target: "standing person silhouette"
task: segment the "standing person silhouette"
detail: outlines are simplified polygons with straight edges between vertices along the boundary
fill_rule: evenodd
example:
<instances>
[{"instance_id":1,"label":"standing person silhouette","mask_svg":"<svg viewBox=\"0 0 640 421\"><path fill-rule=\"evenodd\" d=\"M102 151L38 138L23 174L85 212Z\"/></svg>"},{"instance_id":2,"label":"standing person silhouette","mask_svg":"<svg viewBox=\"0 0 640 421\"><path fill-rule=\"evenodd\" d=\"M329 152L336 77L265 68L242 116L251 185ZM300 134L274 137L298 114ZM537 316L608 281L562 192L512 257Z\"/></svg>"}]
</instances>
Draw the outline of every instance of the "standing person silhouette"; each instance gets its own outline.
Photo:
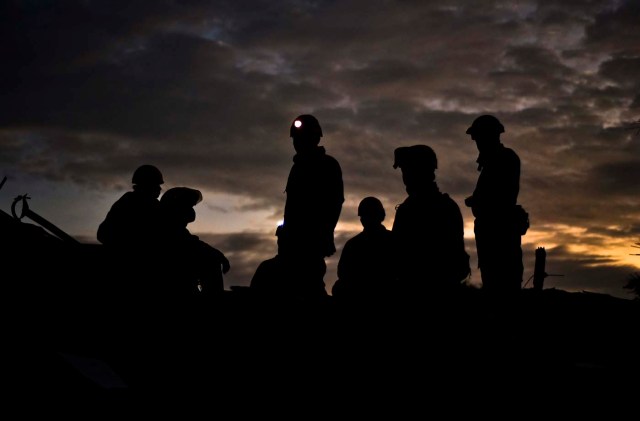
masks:
<instances>
[{"instance_id":1,"label":"standing person silhouette","mask_svg":"<svg viewBox=\"0 0 640 421\"><path fill-rule=\"evenodd\" d=\"M426 296L435 301L443 294L449 294L460 290L463 281L470 274L469 257L465 250L464 240L463 219L458 205L447 193L441 193L435 180L435 171L437 167L437 158L435 152L427 144L395 148L395 157L394 168L400 167L408 196L402 204L398 205L392 230L396 246L399 288L407 294L407 298L422 298Z\"/></svg>"},{"instance_id":2,"label":"standing person silhouette","mask_svg":"<svg viewBox=\"0 0 640 421\"><path fill-rule=\"evenodd\" d=\"M395 269L392 236L392 232L382 224L386 215L383 205L378 198L370 196L362 199L358 207L358 213L363 229L360 233L349 239L343 247L337 269L338 278L332 289L332 296L341 301L351 303L359 303L376 302L384 298L387 290L393 287L394 273Z\"/></svg>"},{"instance_id":3,"label":"standing person silhouette","mask_svg":"<svg viewBox=\"0 0 640 421\"><path fill-rule=\"evenodd\" d=\"M293 159L294 163L289 174L286 187L286 200L284 212L284 219L279 237L283 248L289 255L284 258L293 265L290 273L294 273L298 281L292 294L301 298L318 298L327 296L324 280L326 265L324 258L333 255L336 250L334 242L334 230L339 218L344 200L344 192L341 167L335 158L327 154L325 148L319 145L323 133L318 121L313 115L299 115L291 124L290 133L296 153Z\"/></svg>"},{"instance_id":4,"label":"standing person silhouette","mask_svg":"<svg viewBox=\"0 0 640 421\"><path fill-rule=\"evenodd\" d=\"M513 293L520 290L523 276L523 268L521 242L521 232L517 226L517 217L516 206L518 198L520 174L520 159L514 151L501 143L500 135L505 131L503 124L493 115L481 115L475 119L466 132L475 141L479 154L477 161L480 173L473 194L465 200L465 204L470 207L475 218L474 228L478 259L478 266L480 270L483 289L495 293Z\"/></svg>"}]
</instances>

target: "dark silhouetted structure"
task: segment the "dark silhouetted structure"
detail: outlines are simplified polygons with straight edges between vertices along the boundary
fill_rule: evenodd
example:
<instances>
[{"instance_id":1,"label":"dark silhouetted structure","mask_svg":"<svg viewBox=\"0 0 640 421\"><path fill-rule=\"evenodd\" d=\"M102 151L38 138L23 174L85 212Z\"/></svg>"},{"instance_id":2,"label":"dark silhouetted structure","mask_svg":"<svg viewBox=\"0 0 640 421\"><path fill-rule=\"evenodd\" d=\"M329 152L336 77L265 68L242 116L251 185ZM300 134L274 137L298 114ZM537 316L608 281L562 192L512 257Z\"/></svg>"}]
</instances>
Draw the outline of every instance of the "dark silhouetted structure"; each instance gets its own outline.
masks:
<instances>
[{"instance_id":1,"label":"dark silhouetted structure","mask_svg":"<svg viewBox=\"0 0 640 421\"><path fill-rule=\"evenodd\" d=\"M544 285L544 280L548 275L545 270L546 262L546 250L542 247L538 247L535 252L535 263L533 279L533 288L539 291L543 289Z\"/></svg>"},{"instance_id":2,"label":"dark silhouetted structure","mask_svg":"<svg viewBox=\"0 0 640 421\"><path fill-rule=\"evenodd\" d=\"M327 297L323 278L326 271L325 257L333 255L336 250L334 242L334 230L339 218L344 200L344 192L341 167L336 159L326 153L325 148L318 145L323 134L317 119L311 115L301 115L292 122L290 133L296 153L293 159L294 163L290 171L286 187L286 199L283 224L279 239L284 246L287 260L296 266L291 268L298 276L295 294L304 297Z\"/></svg>"},{"instance_id":3,"label":"dark silhouetted structure","mask_svg":"<svg viewBox=\"0 0 640 421\"><path fill-rule=\"evenodd\" d=\"M465 251L463 221L459 207L449 195L440 191L435 180L435 171L437 167L436 153L428 145L415 145L407 147L400 147L395 150L394 168L400 167L408 196L403 203L398 206L392 230L397 254L399 288L409 297L416 292L450 292L459 290L470 273L469 256Z\"/></svg>"},{"instance_id":4,"label":"dark silhouetted structure","mask_svg":"<svg viewBox=\"0 0 640 421\"><path fill-rule=\"evenodd\" d=\"M498 119L491 115L482 115L474 120L472 124L466 131L476 143L479 153L477 161L480 174L473 195L465 199L465 204L471 208L475 219L474 230L483 289L494 292L508 293L521 290L523 276L523 267L521 243L523 213L517 205L520 175L520 159L512 149L507 148L501 143L500 134L504 132L504 127Z\"/></svg>"},{"instance_id":5,"label":"dark silhouetted structure","mask_svg":"<svg viewBox=\"0 0 640 421\"><path fill-rule=\"evenodd\" d=\"M163 177L158 168L152 165L143 165L135 170L132 178L133 190L126 193L115 202L107 214L105 219L99 226L97 233L97 239L105 246L137 250L146 248L149 244L154 244L154 240L159 228L159 203L158 198L161 191L161 186L164 182Z\"/></svg>"},{"instance_id":6,"label":"dark silhouetted structure","mask_svg":"<svg viewBox=\"0 0 640 421\"><path fill-rule=\"evenodd\" d=\"M386 215L383 205L377 197L365 197L358 206L358 215L364 230L348 240L343 247L337 269L338 278L332 289L332 294L337 300L352 302L359 302L378 301L385 297L387 289L392 288L395 268L392 236L392 232L382 224Z\"/></svg>"},{"instance_id":7,"label":"dark silhouetted structure","mask_svg":"<svg viewBox=\"0 0 640 421\"><path fill-rule=\"evenodd\" d=\"M188 297L200 291L205 294L218 295L224 291L223 276L230 268L229 262L222 252L200 239L188 230L187 225L195 220L196 216L194 206L202 200L202 193L198 190L186 187L175 187L165 191L160 200L162 229L161 234L161 243L166 252L167 259L163 279L170 284L165 285L168 289L169 294L184 292L184 296Z\"/></svg>"}]
</instances>

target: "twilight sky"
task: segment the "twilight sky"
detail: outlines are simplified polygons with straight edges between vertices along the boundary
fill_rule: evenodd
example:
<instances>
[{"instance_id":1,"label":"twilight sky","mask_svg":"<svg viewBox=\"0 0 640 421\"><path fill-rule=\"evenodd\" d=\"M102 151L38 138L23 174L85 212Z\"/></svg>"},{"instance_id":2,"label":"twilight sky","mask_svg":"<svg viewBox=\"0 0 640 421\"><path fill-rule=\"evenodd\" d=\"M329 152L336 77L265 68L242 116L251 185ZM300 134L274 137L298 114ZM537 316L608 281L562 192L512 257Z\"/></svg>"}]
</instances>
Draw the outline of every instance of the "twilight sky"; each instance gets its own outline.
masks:
<instances>
[{"instance_id":1,"label":"twilight sky","mask_svg":"<svg viewBox=\"0 0 640 421\"><path fill-rule=\"evenodd\" d=\"M632 298L622 287L640 265L631 245L640 240L640 137L637 133L640 116L640 1L571 0L521 1L373 1L369 0L311 1L102 1L6 0L0 3L0 177L9 177L0 194L0 209L9 212L15 196L29 193L31 209L83 242L96 242L96 230L114 201L131 187L131 174L141 164L155 164L165 174L164 189L184 185L202 190L204 197L190 230L225 253L233 266L225 278L226 286L248 284L259 262L276 254L275 228L283 213L286 181L294 152L288 130L297 114L314 114L325 132L321 144L342 164L346 198L336 235L337 254L328 258L327 289L336 281L335 269L343 243L361 229L355 207L365 195L381 198L387 212L386 226L391 229L396 205L406 197L399 170L392 169L394 148L421 143L430 145L438 155L437 182L460 205L464 217L467 249L472 258L472 282L479 284L471 212L463 203L475 187L477 149L465 130L477 115L493 113L506 127L502 143L518 152L522 163L520 203L530 212L532 227L523 239L526 281L533 273L534 250L539 246L547 249L547 272L564 276L547 278L546 286L572 291L591 291Z\"/></svg>"}]
</instances>

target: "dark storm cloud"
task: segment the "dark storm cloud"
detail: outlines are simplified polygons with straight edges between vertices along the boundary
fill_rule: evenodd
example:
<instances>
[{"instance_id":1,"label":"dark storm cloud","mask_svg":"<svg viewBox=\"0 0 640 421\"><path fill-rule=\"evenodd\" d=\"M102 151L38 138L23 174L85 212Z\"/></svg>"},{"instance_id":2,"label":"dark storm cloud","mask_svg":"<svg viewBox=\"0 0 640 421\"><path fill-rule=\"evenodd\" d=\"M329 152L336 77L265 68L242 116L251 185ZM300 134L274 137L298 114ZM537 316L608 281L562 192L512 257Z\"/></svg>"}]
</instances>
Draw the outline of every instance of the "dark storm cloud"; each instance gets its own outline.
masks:
<instances>
[{"instance_id":1,"label":"dark storm cloud","mask_svg":"<svg viewBox=\"0 0 640 421\"><path fill-rule=\"evenodd\" d=\"M640 36L640 28L638 25L638 17L640 14L640 5L637 1L631 0L623 0L623 1L613 3L619 7L609 7L605 8L596 17L592 24L586 26L586 37L585 44L589 47L599 48L616 54L621 53L629 53L636 56L640 53L637 41Z\"/></svg>"},{"instance_id":2,"label":"dark storm cloud","mask_svg":"<svg viewBox=\"0 0 640 421\"><path fill-rule=\"evenodd\" d=\"M611 162L602 164L594 167L592 176L597 185L595 186L599 192L605 192L609 195L619 195L625 197L636 195L638 192L638 186L634 183L640 180L640 158L632 160L627 160L619 162Z\"/></svg>"},{"instance_id":3,"label":"dark storm cloud","mask_svg":"<svg viewBox=\"0 0 640 421\"><path fill-rule=\"evenodd\" d=\"M632 89L634 94L640 87L640 83L637 76L640 72L640 46L636 57L616 57L603 63L600 68L600 74L604 77L609 79L624 89Z\"/></svg>"},{"instance_id":4,"label":"dark storm cloud","mask_svg":"<svg viewBox=\"0 0 640 421\"><path fill-rule=\"evenodd\" d=\"M507 49L503 59L502 70L497 71L492 74L495 85L495 91L501 98L509 98L515 96L526 98L536 97L543 101L547 99L570 91L573 84L572 77L575 72L570 68L562 64L557 56L550 49L533 46L519 46Z\"/></svg>"}]
</instances>

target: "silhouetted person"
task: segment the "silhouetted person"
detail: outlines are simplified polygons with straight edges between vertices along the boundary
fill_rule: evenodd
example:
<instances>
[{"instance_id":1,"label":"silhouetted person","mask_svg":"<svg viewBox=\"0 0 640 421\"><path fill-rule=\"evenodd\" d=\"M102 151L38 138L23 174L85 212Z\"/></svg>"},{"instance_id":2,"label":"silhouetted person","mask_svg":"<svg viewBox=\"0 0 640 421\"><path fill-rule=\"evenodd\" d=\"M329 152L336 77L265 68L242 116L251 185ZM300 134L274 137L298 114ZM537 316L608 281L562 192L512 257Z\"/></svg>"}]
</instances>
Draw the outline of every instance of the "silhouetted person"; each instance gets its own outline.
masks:
<instances>
[{"instance_id":1,"label":"silhouetted person","mask_svg":"<svg viewBox=\"0 0 640 421\"><path fill-rule=\"evenodd\" d=\"M343 184L341 167L336 159L326 153L325 148L318 145L323 134L317 119L310 115L301 115L294 120L290 128L290 133L296 153L293 159L294 163L290 171L286 187L286 199L283 225L280 239L285 245L286 252L296 266L291 269L299 275L295 294L312 298L327 296L323 278L326 271L326 265L324 258L333 255L336 250L334 242L334 230L339 218L344 200Z\"/></svg>"},{"instance_id":2,"label":"silhouetted person","mask_svg":"<svg viewBox=\"0 0 640 421\"><path fill-rule=\"evenodd\" d=\"M134 172L132 178L133 190L125 193L111 207L97 231L97 238L104 246L104 266L100 268L98 275L107 279L103 298L109 310L104 312L106 327L104 334L108 339L110 357L125 375L127 382L140 382L139 376L131 377L137 370L138 362L143 360L141 347L149 337L142 338L141 332L148 336L149 319L155 320L156 308L150 305L149 294L152 293L162 271L157 258L164 255L159 242L161 226L160 203L158 199L164 182L162 174L156 166L146 164L139 167Z\"/></svg>"},{"instance_id":3,"label":"silhouetted person","mask_svg":"<svg viewBox=\"0 0 640 421\"><path fill-rule=\"evenodd\" d=\"M435 180L435 171L437 167L436 153L426 144L396 148L394 168L400 167L408 196L403 203L398 206L392 230L394 237L398 262L398 287L404 291L409 298L420 292L435 299L439 293L448 293L457 291L461 288L463 280L469 275L469 255L465 252L463 220L458 204L447 194L440 191Z\"/></svg>"},{"instance_id":4,"label":"silhouetted person","mask_svg":"<svg viewBox=\"0 0 640 421\"><path fill-rule=\"evenodd\" d=\"M338 278L332 289L332 295L338 300L358 303L377 302L384 297L387 290L394 287L393 282L395 269L392 236L392 232L382 224L386 215L383 205L377 197L365 197L358 206L358 215L364 230L348 240L344 245L337 268Z\"/></svg>"},{"instance_id":5,"label":"silhouetted person","mask_svg":"<svg viewBox=\"0 0 640 421\"><path fill-rule=\"evenodd\" d=\"M188 230L187 225L195 220L196 216L194 206L202 200L202 195L200 191L186 187L175 187L165 191L160 200L162 231L161 243L166 252L166 271L164 281L170 283L164 287L170 288L168 292L184 292L184 297L192 296L200 290L203 294L220 295L224 291L223 276L230 268L229 262L222 252L200 239Z\"/></svg>"},{"instance_id":6,"label":"silhouetted person","mask_svg":"<svg viewBox=\"0 0 640 421\"><path fill-rule=\"evenodd\" d=\"M161 186L164 182L163 177L158 168L152 165L142 165L135 170L132 178L133 190L125 193L112 206L107 214L105 219L99 226L97 233L97 239L105 246L135 250L154 242L154 238L159 227L159 203L158 198L161 191Z\"/></svg>"},{"instance_id":7,"label":"silhouetted person","mask_svg":"<svg viewBox=\"0 0 640 421\"><path fill-rule=\"evenodd\" d=\"M282 224L276 228L276 233L278 248L278 252L275 256L260 263L250 282L250 288L253 294L260 297L279 300L280 299L288 299L295 297L296 285L299 281L295 273L295 261L292 261L293 257L293 253L286 251L281 237L282 231Z\"/></svg>"},{"instance_id":8,"label":"silhouetted person","mask_svg":"<svg viewBox=\"0 0 640 421\"><path fill-rule=\"evenodd\" d=\"M516 292L520 290L523 276L523 268L520 230L517 226L516 215L516 206L519 192L520 160L515 152L501 143L500 134L504 132L504 127L498 119L491 115L482 115L474 120L472 124L466 131L476 143L479 153L477 161L480 174L473 195L465 199L465 204L472 209L475 220L474 228L478 259L478 265L480 269L483 289L494 292Z\"/></svg>"},{"instance_id":9,"label":"silhouetted person","mask_svg":"<svg viewBox=\"0 0 640 421\"><path fill-rule=\"evenodd\" d=\"M160 203L158 199L164 182L162 174L158 168L152 165L146 164L138 167L134 172L132 178L133 189L123 194L111 207L97 231L97 238L104 246L102 251L105 261L100 273L101 277L108 279L105 286L105 301L113 300L115 306L128 309L131 313L135 313L140 301L149 292L148 287L154 280L160 271L157 262L158 255L162 252L159 248L160 214ZM128 318L122 310L122 320Z\"/></svg>"}]
</instances>

